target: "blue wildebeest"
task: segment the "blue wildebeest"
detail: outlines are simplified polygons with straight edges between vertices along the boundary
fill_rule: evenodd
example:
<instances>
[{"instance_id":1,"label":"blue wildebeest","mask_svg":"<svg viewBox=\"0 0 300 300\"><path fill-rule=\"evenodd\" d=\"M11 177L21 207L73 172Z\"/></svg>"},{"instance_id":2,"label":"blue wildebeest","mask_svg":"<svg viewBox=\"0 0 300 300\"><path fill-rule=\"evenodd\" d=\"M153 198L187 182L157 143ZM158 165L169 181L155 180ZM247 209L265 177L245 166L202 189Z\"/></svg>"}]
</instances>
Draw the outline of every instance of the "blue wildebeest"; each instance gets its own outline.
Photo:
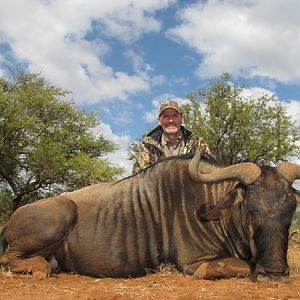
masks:
<instances>
[{"instance_id":1,"label":"blue wildebeest","mask_svg":"<svg viewBox=\"0 0 300 300\"><path fill-rule=\"evenodd\" d=\"M228 278L241 274L250 275L253 280L285 282L290 277L287 261L288 234L293 214L299 197L291 185L295 179L300 178L300 166L287 162L281 164L277 167L260 167L251 163L243 163L226 167L217 167L198 153L193 157L175 157L163 161L135 175L116 182L98 184L26 205L16 210L9 219L2 238L6 246L4 254L0 258L0 263L10 267L13 272L30 272L34 275L50 276L52 269L47 259L51 256L55 258L62 270L93 276L120 277L131 277L145 274L146 269L154 269L164 262L174 263L180 271L200 279Z\"/></svg>"}]
</instances>

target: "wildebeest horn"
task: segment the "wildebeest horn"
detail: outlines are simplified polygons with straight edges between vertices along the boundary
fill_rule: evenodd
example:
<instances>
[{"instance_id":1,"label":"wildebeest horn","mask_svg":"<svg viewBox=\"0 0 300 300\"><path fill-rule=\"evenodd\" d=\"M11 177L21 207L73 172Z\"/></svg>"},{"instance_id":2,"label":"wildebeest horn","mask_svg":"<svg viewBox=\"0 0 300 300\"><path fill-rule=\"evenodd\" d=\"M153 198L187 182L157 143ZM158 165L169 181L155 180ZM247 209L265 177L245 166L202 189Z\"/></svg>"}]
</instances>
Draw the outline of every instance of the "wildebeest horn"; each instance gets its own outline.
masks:
<instances>
[{"instance_id":1,"label":"wildebeest horn","mask_svg":"<svg viewBox=\"0 0 300 300\"><path fill-rule=\"evenodd\" d=\"M247 185L252 183L259 177L261 170L256 164L252 163L241 163L227 167L223 168L213 166L210 164L200 160L201 152L198 151L190 163L189 168L189 173L192 179L197 182L214 182L220 180L232 178L230 179L237 179Z\"/></svg>"},{"instance_id":2,"label":"wildebeest horn","mask_svg":"<svg viewBox=\"0 0 300 300\"><path fill-rule=\"evenodd\" d=\"M283 162L277 167L277 171L291 184L297 179L300 179L300 166L294 163L287 162Z\"/></svg>"}]
</instances>

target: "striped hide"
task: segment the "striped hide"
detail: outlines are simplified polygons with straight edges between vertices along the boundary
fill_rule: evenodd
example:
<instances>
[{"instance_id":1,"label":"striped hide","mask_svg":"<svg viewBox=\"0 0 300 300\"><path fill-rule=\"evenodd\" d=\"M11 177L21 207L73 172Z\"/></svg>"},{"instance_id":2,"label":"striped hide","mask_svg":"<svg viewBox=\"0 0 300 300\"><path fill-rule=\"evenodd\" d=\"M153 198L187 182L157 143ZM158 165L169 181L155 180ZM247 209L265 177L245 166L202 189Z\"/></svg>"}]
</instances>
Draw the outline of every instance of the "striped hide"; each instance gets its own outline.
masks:
<instances>
[{"instance_id":1,"label":"striped hide","mask_svg":"<svg viewBox=\"0 0 300 300\"><path fill-rule=\"evenodd\" d=\"M154 270L162 263L169 262L175 264L180 271L200 279L211 279L232 277L243 274L261 282L275 281L284 282L289 280L289 271L286 258L287 254L288 232L298 197L291 186L294 180L300 177L299 166L289 163L284 163L277 167L259 167L253 164L245 163L223 168L210 163L198 152L194 158L186 156L167 159L135 175L116 182L101 183L57 196L40 200L17 209L10 218L1 236L6 249L0 259L0 263L9 267L13 272L29 272L47 277L54 271L49 260L56 260L60 270L98 277L132 277L146 274L147 270Z\"/></svg>"}]
</instances>

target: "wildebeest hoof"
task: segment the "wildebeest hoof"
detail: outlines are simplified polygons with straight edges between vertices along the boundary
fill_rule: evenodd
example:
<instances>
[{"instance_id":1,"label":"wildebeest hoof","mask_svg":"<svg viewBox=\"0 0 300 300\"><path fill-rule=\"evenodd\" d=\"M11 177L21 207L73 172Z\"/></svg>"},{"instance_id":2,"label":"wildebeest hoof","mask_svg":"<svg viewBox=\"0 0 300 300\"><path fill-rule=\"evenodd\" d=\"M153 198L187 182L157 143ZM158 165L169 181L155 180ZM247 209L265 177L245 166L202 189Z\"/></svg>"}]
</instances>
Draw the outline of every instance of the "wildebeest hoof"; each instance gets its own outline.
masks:
<instances>
[{"instance_id":1,"label":"wildebeest hoof","mask_svg":"<svg viewBox=\"0 0 300 300\"><path fill-rule=\"evenodd\" d=\"M18 259L13 261L8 265L11 267L11 271L17 273L31 273L34 277L39 279L44 278L50 277L52 272L52 270L51 266L43 257L37 256L35 257L24 259Z\"/></svg>"},{"instance_id":2,"label":"wildebeest hoof","mask_svg":"<svg viewBox=\"0 0 300 300\"><path fill-rule=\"evenodd\" d=\"M290 283L291 281L290 277L287 275L283 276L267 275L266 275L261 274L257 275L256 281L262 283Z\"/></svg>"},{"instance_id":3,"label":"wildebeest hoof","mask_svg":"<svg viewBox=\"0 0 300 300\"><path fill-rule=\"evenodd\" d=\"M205 279L207 274L208 263L206 262L201 264L193 275L193 278L198 279Z\"/></svg>"},{"instance_id":4,"label":"wildebeest hoof","mask_svg":"<svg viewBox=\"0 0 300 300\"><path fill-rule=\"evenodd\" d=\"M211 262L207 262L203 263L199 266L197 270L194 274L193 277L199 279L216 279L224 276L224 271L225 263L222 261L213 261Z\"/></svg>"},{"instance_id":5,"label":"wildebeest hoof","mask_svg":"<svg viewBox=\"0 0 300 300\"><path fill-rule=\"evenodd\" d=\"M49 277L49 274L46 273L41 271L36 271L32 273L33 278L37 279L38 280L47 279L45 278Z\"/></svg>"}]
</instances>

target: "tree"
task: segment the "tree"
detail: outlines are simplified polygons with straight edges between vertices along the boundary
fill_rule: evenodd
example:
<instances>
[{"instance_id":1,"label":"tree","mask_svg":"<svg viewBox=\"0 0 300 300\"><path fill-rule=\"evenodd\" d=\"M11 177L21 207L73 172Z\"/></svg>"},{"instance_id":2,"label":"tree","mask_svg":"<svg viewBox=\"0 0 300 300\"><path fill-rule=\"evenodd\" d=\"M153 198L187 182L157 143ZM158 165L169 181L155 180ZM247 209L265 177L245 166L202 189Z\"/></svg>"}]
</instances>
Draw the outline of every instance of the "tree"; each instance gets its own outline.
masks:
<instances>
[{"instance_id":1,"label":"tree","mask_svg":"<svg viewBox=\"0 0 300 300\"><path fill-rule=\"evenodd\" d=\"M12 212L12 204L11 199L12 201L12 196L10 192L8 190L0 189L0 229L4 223L5 224L6 224L8 217Z\"/></svg>"},{"instance_id":2,"label":"tree","mask_svg":"<svg viewBox=\"0 0 300 300\"><path fill-rule=\"evenodd\" d=\"M282 160L288 155L295 155L300 152L295 142L299 139L299 129L287 114L285 107L282 104L275 96L267 94L259 98L245 97L241 96L242 87L237 87L230 83L228 74L224 74L220 80L215 80L210 82L209 88L190 93L187 98L191 101L183 106L187 127L204 138L209 145L214 156L220 161L226 165L234 164L243 161L250 161L259 164L275 164Z\"/></svg>"},{"instance_id":3,"label":"tree","mask_svg":"<svg viewBox=\"0 0 300 300\"><path fill-rule=\"evenodd\" d=\"M122 174L123 170L110 164L103 156L108 153L116 150L116 145L102 136L96 137L91 130L99 124L95 113L86 113L82 110L75 109L71 102L65 99L69 92L50 85L38 74L27 74L20 72L11 81L0 77L0 189L12 192L13 204L15 208L26 202L37 198L75 189L97 182L113 180L116 176Z\"/></svg>"}]
</instances>

